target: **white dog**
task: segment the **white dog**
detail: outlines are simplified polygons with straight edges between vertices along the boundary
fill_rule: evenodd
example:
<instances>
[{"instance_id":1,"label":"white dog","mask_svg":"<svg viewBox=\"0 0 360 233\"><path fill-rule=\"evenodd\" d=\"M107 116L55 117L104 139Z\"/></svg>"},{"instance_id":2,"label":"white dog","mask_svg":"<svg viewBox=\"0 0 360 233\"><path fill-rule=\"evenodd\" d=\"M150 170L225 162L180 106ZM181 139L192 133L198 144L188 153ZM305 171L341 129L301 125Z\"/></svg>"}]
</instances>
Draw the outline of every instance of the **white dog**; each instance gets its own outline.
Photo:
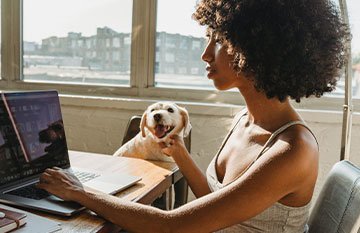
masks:
<instances>
[{"instance_id":1,"label":"white dog","mask_svg":"<svg viewBox=\"0 0 360 233\"><path fill-rule=\"evenodd\" d=\"M140 158L150 160L171 161L173 163L174 159L162 153L162 149L158 143L163 142L168 145L170 141L170 136L176 134L185 137L188 135L191 129L191 125L189 121L189 116L186 109L171 102L157 102L157 103L150 105L143 114L140 124L140 131L137 135L122 146L114 153L114 156L122 156Z\"/></svg>"}]
</instances>

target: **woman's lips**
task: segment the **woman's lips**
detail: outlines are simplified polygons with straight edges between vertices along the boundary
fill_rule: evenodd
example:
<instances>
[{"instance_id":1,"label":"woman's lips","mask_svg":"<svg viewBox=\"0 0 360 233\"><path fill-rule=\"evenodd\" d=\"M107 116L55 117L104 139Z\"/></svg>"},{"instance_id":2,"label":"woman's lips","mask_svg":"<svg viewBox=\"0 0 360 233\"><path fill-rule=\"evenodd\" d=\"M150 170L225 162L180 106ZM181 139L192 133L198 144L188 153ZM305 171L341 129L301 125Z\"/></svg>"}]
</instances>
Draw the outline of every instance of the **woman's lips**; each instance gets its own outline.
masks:
<instances>
[{"instance_id":1,"label":"woman's lips","mask_svg":"<svg viewBox=\"0 0 360 233\"><path fill-rule=\"evenodd\" d=\"M207 66L206 69L207 73L208 72L207 76L209 77L207 78L211 78L211 75L212 77L215 73L215 69L211 68L213 67Z\"/></svg>"}]
</instances>

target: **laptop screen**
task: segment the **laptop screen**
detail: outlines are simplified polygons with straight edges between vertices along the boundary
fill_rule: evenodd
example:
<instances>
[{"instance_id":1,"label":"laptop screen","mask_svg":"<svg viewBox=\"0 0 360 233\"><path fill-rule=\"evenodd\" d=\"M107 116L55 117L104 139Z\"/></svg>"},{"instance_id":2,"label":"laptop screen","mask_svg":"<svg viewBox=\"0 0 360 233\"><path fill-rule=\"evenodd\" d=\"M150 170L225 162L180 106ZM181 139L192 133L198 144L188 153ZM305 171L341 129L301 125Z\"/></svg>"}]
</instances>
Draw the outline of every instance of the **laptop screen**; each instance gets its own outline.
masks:
<instances>
[{"instance_id":1,"label":"laptop screen","mask_svg":"<svg viewBox=\"0 0 360 233\"><path fill-rule=\"evenodd\" d=\"M64 168L69 166L69 159L58 94L56 91L38 91L34 92L24 92L0 93L0 185L41 173L47 168L55 166Z\"/></svg>"}]
</instances>

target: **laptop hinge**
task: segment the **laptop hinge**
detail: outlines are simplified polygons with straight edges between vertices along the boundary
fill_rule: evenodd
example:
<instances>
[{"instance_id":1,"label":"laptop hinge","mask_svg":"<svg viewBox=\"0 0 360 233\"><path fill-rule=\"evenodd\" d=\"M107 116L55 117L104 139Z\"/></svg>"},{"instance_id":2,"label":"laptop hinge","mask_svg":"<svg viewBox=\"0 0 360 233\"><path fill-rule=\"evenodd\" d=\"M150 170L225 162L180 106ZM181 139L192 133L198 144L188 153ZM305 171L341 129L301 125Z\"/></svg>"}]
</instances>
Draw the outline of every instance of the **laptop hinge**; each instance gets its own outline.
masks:
<instances>
[{"instance_id":1,"label":"laptop hinge","mask_svg":"<svg viewBox=\"0 0 360 233\"><path fill-rule=\"evenodd\" d=\"M1 189L1 194L5 194L14 190L18 190L17 189L25 187L30 185L33 184L37 183L39 180L39 176L35 177L30 180L25 181L21 181L21 183L16 183L8 186Z\"/></svg>"}]
</instances>

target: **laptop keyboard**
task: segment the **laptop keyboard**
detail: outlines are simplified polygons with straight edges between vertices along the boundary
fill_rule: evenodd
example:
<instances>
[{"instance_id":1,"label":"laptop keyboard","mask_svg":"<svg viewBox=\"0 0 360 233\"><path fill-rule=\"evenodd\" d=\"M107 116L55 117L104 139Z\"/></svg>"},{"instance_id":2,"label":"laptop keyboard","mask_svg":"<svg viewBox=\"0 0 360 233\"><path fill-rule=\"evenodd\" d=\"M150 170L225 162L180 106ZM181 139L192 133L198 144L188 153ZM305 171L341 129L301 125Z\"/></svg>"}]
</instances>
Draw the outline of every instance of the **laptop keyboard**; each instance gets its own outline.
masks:
<instances>
[{"instance_id":1,"label":"laptop keyboard","mask_svg":"<svg viewBox=\"0 0 360 233\"><path fill-rule=\"evenodd\" d=\"M84 183L93 179L100 176L99 174L98 174L87 172L75 170L72 171L74 175L78 178L81 183Z\"/></svg>"},{"instance_id":2,"label":"laptop keyboard","mask_svg":"<svg viewBox=\"0 0 360 233\"><path fill-rule=\"evenodd\" d=\"M42 189L37 188L35 185L36 184L32 184L19 189L14 190L7 193L8 194L19 196L32 199L39 200L47 197L51 195L46 191Z\"/></svg>"},{"instance_id":3,"label":"laptop keyboard","mask_svg":"<svg viewBox=\"0 0 360 233\"><path fill-rule=\"evenodd\" d=\"M19 196L32 199L39 200L47 197L51 195L51 194L46 191L42 189L37 188L35 184L33 184L8 192L7 194ZM81 171L73 170L73 173L79 180L82 183L89 181L101 175L98 174Z\"/></svg>"}]
</instances>

